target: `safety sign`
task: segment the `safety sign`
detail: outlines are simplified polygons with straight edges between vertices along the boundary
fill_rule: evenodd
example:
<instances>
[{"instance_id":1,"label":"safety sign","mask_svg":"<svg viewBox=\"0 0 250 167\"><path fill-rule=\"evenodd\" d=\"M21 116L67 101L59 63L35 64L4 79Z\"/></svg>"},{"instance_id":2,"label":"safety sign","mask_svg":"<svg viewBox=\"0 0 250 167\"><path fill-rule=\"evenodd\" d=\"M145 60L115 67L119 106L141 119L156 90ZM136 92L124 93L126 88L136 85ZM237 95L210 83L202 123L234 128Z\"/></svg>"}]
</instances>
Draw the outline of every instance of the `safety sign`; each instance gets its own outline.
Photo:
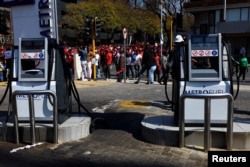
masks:
<instances>
[{"instance_id":1,"label":"safety sign","mask_svg":"<svg viewBox=\"0 0 250 167\"><path fill-rule=\"evenodd\" d=\"M193 57L208 56L218 56L218 50L192 50L191 53L192 53L191 56Z\"/></svg>"},{"instance_id":2,"label":"safety sign","mask_svg":"<svg viewBox=\"0 0 250 167\"><path fill-rule=\"evenodd\" d=\"M43 53L35 52L30 53L26 52L28 53L21 53L21 58L24 59L33 59L44 58L44 54Z\"/></svg>"}]
</instances>

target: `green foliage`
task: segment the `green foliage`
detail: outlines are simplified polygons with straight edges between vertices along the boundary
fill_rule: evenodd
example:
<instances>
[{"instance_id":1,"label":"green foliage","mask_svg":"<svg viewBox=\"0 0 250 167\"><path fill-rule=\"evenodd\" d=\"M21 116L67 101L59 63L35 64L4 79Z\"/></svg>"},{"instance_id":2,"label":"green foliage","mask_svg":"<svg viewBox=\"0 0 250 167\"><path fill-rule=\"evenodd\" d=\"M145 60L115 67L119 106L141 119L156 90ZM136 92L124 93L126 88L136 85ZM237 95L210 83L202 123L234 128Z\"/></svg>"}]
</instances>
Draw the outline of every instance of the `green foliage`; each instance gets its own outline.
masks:
<instances>
[{"instance_id":1,"label":"green foliage","mask_svg":"<svg viewBox=\"0 0 250 167\"><path fill-rule=\"evenodd\" d=\"M84 26L85 20L87 16L97 17L102 23L102 29L107 32L113 32L116 30L122 30L123 27L127 27L129 30L129 32L135 33L139 29L152 34L155 34L159 32L160 21L158 17L148 11L144 10L138 10L131 8L129 3L124 0L86 0L76 4L71 4L67 5L66 10L67 14L63 17L61 25L66 25L70 28L80 32Z\"/></svg>"},{"instance_id":2,"label":"green foliage","mask_svg":"<svg viewBox=\"0 0 250 167\"><path fill-rule=\"evenodd\" d=\"M1 10L0 13L0 34L8 35L9 33L8 32L9 28L7 27L6 20L9 16L9 12L4 10Z\"/></svg>"}]
</instances>

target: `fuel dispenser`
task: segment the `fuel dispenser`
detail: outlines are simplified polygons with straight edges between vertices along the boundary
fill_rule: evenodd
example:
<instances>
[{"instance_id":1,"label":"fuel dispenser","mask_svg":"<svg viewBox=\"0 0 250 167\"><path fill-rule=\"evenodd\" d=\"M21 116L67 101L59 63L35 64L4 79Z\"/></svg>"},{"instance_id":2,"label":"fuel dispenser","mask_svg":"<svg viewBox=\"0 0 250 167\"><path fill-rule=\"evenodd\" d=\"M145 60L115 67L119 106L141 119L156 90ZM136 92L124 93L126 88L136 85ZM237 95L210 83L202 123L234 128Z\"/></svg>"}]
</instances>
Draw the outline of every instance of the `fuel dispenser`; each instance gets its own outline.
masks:
<instances>
[{"instance_id":1,"label":"fuel dispenser","mask_svg":"<svg viewBox=\"0 0 250 167\"><path fill-rule=\"evenodd\" d=\"M58 117L59 123L63 121L67 118L67 114L64 112L71 110L71 94L70 83L71 77L68 76L68 70L65 64L64 56L57 44L55 39L43 38L19 38L19 45L15 47L13 57L13 72L11 80L11 91L12 93L19 90L35 91L44 90L50 90L56 93L58 100L57 99ZM53 102L51 97L47 95L34 95L34 107L35 117L36 121L52 121L53 117L53 108L52 104ZM19 121L29 121L29 113L28 96L24 95L17 95L16 100L18 117Z\"/></svg>"},{"instance_id":2,"label":"fuel dispenser","mask_svg":"<svg viewBox=\"0 0 250 167\"><path fill-rule=\"evenodd\" d=\"M174 115L175 123L178 125L180 109L179 107L180 97L185 94L217 94L230 93L233 97L233 93L232 70L231 72L232 67L230 51L230 44L223 42L221 34L209 34L205 35L189 35L186 42L175 43L175 49L173 57L174 62L172 69L172 108ZM198 124L204 122L204 104L196 99L188 99L185 106L184 120L186 124ZM225 124L227 120L227 101L222 99L211 100L211 124Z\"/></svg>"}]
</instances>

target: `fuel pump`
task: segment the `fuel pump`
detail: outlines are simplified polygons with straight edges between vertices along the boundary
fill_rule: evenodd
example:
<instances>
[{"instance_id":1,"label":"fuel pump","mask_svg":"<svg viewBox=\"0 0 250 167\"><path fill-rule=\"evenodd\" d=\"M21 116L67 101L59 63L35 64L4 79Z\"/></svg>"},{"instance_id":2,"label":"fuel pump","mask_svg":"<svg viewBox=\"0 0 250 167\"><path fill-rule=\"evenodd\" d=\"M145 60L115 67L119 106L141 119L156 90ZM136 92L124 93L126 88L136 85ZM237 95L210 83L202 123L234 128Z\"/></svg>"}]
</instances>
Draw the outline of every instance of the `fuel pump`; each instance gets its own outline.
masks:
<instances>
[{"instance_id":1,"label":"fuel pump","mask_svg":"<svg viewBox=\"0 0 250 167\"><path fill-rule=\"evenodd\" d=\"M221 34L207 34L205 35L189 35L186 42L183 40L175 43L173 55L172 78L172 109L174 113L174 119L176 124L178 124L180 109L179 107L180 97L185 94L217 94L230 93L233 97L234 93L233 91L232 70L232 65L229 45L231 44L223 42ZM204 114L201 110L204 108L203 104L191 99L189 99L185 108L185 123L196 124L202 123L204 119ZM219 99L212 102L211 107L211 124L222 124L226 123L227 117L226 101Z\"/></svg>"},{"instance_id":2,"label":"fuel pump","mask_svg":"<svg viewBox=\"0 0 250 167\"><path fill-rule=\"evenodd\" d=\"M50 90L56 93L58 97L58 104L57 104L59 112L59 122L61 122L68 117L64 114L65 111L69 111L70 107L71 98L70 79L67 75L67 69L65 69L64 58L58 47L56 42L54 39L42 38L19 38L19 44L14 51L13 60L13 70L11 86L12 93L18 90L36 91L39 90ZM34 98L34 103L36 116L36 120L41 121L51 121L53 116L52 103L50 97L45 95L35 95ZM17 95L17 107L18 117L20 121L24 121L29 120L28 97L25 95Z\"/></svg>"}]
</instances>

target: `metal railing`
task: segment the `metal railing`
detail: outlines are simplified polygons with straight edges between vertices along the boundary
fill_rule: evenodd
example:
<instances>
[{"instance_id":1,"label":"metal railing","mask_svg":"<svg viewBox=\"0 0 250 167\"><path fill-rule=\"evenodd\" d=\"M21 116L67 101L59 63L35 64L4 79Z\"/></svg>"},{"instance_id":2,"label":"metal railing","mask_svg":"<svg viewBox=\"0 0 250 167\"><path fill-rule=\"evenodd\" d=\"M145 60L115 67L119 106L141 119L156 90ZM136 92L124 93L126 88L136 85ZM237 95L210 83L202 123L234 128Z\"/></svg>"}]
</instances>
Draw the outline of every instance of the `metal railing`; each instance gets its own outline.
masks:
<instances>
[{"instance_id":1,"label":"metal railing","mask_svg":"<svg viewBox=\"0 0 250 167\"><path fill-rule=\"evenodd\" d=\"M26 95L28 96L29 108L30 127L30 135L32 144L35 144L36 141L35 136L35 122L34 103L34 95L51 95L53 98L53 122L54 134L53 141L56 145L58 142L58 120L57 101L57 97L55 93L53 91L49 90L37 90L35 91L14 91L12 95L12 107L14 119L14 124L16 140L16 143L19 144L19 131L18 129L19 125L17 109L17 103L16 96L19 95Z\"/></svg>"},{"instance_id":2,"label":"metal railing","mask_svg":"<svg viewBox=\"0 0 250 167\"><path fill-rule=\"evenodd\" d=\"M186 94L181 96L180 102L179 107L180 105L179 120L179 147L184 147L184 139L185 135L184 133L185 129L184 114L185 103L184 100L188 98L197 99L204 99L205 101L204 112L205 110L204 119L204 151L206 152L210 150L211 144L210 134L211 120L211 100L214 99L226 99L228 100L228 104L227 127L226 142L227 148L228 150L232 150L233 135L233 98L231 94L227 93L223 94L202 94L204 95L196 94Z\"/></svg>"}]
</instances>

